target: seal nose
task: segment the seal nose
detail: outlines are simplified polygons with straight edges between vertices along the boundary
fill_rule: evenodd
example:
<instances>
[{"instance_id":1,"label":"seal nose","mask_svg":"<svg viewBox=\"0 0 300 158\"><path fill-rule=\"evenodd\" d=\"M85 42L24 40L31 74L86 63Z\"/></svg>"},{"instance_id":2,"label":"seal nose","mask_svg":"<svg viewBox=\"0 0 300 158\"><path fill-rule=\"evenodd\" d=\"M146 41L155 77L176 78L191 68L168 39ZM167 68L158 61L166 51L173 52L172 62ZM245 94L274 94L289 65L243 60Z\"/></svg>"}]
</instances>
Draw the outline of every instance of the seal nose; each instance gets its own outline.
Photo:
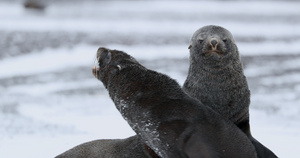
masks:
<instances>
[{"instance_id":1,"label":"seal nose","mask_svg":"<svg viewBox=\"0 0 300 158\"><path fill-rule=\"evenodd\" d=\"M216 38L212 38L214 39L211 39L210 44L215 50L216 48L216 47L218 44L219 43L217 39Z\"/></svg>"}]
</instances>

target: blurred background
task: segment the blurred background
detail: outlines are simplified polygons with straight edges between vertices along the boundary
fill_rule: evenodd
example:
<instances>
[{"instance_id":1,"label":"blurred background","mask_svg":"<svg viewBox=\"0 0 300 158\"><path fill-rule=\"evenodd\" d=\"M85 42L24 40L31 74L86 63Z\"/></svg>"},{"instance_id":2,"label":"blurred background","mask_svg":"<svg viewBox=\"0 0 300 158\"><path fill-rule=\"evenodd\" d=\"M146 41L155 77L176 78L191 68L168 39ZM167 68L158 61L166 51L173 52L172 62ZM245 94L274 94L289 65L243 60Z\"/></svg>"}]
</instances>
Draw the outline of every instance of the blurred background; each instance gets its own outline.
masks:
<instances>
[{"instance_id":1,"label":"blurred background","mask_svg":"<svg viewBox=\"0 0 300 158\"><path fill-rule=\"evenodd\" d=\"M298 157L300 153L300 20L300 1L294 1L149 1L139 1L45 0L0 0L0 158L41 157L53 157L76 145L96 139L113 138L125 138L135 134L123 119L114 106L101 82L93 77L91 71L95 63L95 55L98 47L103 46L113 49L122 50L130 54L147 67L169 75L182 85L186 78L189 62L189 56L188 45L191 35L199 28L206 25L220 25L231 31L237 42L245 69L245 73L251 90L251 100L250 113L252 133L259 141L271 149L280 157Z\"/></svg>"}]
</instances>

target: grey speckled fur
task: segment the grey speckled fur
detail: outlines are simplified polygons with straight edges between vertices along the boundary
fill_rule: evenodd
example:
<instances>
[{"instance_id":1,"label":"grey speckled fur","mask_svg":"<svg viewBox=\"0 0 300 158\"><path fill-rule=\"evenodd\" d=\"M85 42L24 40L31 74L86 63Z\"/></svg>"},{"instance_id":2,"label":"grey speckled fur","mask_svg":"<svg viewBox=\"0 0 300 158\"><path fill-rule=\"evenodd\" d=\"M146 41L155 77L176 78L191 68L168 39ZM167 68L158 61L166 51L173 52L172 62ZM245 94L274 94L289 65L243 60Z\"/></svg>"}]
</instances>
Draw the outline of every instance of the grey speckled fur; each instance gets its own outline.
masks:
<instances>
[{"instance_id":1,"label":"grey speckled fur","mask_svg":"<svg viewBox=\"0 0 300 158\"><path fill-rule=\"evenodd\" d=\"M191 39L190 46L190 65L188 75L183 88L185 91L193 97L198 99L203 103L218 112L225 117L237 124L242 121L249 119L250 92L248 88L247 82L243 72L243 69L238 50L233 37L229 31L223 28L216 26L206 26L196 31ZM210 41L214 38L218 43L215 51L219 51L221 53L208 52L213 50Z\"/></svg>"},{"instance_id":2,"label":"grey speckled fur","mask_svg":"<svg viewBox=\"0 0 300 158\"><path fill-rule=\"evenodd\" d=\"M247 135L254 145L257 151L259 157L277 157L274 153L265 147L251 136L249 121L249 115L250 93L246 78L243 72L243 68L238 49L235 41L231 33L226 29L219 26L210 25L198 29L193 35L191 39L189 48L190 50L190 65L188 75L183 88L189 95L201 101L205 105L210 107L233 122Z\"/></svg>"}]
</instances>

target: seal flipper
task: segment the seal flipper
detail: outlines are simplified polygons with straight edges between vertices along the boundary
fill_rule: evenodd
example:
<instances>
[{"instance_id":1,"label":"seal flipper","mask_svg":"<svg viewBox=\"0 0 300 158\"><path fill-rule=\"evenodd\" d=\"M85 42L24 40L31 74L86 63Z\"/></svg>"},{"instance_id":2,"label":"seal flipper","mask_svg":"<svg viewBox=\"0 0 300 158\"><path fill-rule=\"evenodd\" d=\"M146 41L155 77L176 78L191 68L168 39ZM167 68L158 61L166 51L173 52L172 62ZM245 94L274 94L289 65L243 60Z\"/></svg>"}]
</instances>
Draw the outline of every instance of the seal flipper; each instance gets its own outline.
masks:
<instances>
[{"instance_id":1,"label":"seal flipper","mask_svg":"<svg viewBox=\"0 0 300 158\"><path fill-rule=\"evenodd\" d=\"M258 141L251 135L250 129L249 120L245 120L245 121L238 123L237 126L245 133L252 143L255 148L255 149L257 153L258 158L278 158L273 152Z\"/></svg>"},{"instance_id":2,"label":"seal flipper","mask_svg":"<svg viewBox=\"0 0 300 158\"><path fill-rule=\"evenodd\" d=\"M258 158L278 158L273 152L258 141L254 138L251 135L249 138L250 140L254 146L256 150Z\"/></svg>"}]
</instances>

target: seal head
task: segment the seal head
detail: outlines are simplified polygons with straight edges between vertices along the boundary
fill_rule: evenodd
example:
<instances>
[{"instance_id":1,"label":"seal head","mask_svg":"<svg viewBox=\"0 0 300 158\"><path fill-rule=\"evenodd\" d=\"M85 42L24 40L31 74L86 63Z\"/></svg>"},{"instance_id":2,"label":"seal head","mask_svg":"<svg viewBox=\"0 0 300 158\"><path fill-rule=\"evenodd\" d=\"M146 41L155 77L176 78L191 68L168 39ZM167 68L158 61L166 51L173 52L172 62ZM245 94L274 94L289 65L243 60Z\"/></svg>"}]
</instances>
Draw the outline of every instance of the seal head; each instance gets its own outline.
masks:
<instances>
[{"instance_id":1,"label":"seal head","mask_svg":"<svg viewBox=\"0 0 300 158\"><path fill-rule=\"evenodd\" d=\"M102 47L100 47L97 52L97 57L96 55L97 61L97 66L95 66L92 70L93 75L98 79L103 82L106 87L109 79L109 78L106 77L114 77L115 74L120 71L126 67L128 67L131 65L136 65L136 64L140 65L134 58L127 54L117 50L112 50ZM109 73L109 75L103 75L107 73ZM114 59L112 62L112 58Z\"/></svg>"},{"instance_id":2,"label":"seal head","mask_svg":"<svg viewBox=\"0 0 300 158\"><path fill-rule=\"evenodd\" d=\"M213 67L223 67L226 65L230 64L230 60L229 59L233 57L235 58L239 58L239 55L235 52L237 52L237 49L235 41L231 33L226 29L219 26L210 25L201 28L196 31L193 35L190 41L190 44L189 48L191 52L191 54L194 53L198 55L191 55L191 57L194 57L196 61L200 62L206 65Z\"/></svg>"}]
</instances>

